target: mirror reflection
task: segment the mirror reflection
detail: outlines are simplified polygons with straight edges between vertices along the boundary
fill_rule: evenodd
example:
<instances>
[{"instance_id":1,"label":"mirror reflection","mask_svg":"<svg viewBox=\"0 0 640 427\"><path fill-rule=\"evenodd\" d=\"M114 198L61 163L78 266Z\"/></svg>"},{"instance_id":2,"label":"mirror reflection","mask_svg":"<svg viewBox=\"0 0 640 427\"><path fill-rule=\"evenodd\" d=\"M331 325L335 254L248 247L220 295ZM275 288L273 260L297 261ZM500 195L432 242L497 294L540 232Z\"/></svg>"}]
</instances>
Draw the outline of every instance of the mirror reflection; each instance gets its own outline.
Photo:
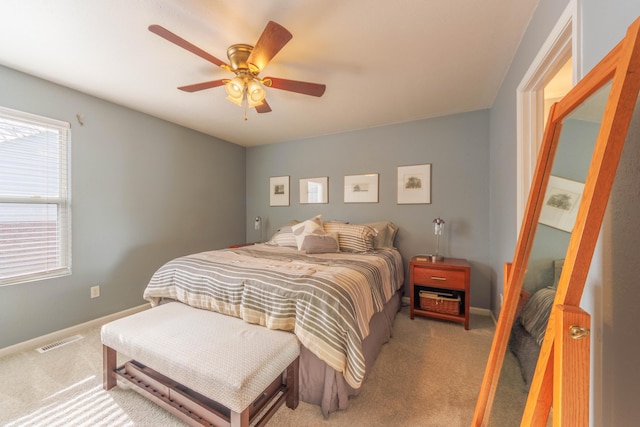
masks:
<instances>
[{"instance_id":1,"label":"mirror reflection","mask_svg":"<svg viewBox=\"0 0 640 427\"><path fill-rule=\"evenodd\" d=\"M526 270L519 302L490 417L490 426L518 425L522 416L544 336L548 320L582 194L611 85L610 82L594 94L562 121L562 127L542 208Z\"/></svg>"},{"instance_id":2,"label":"mirror reflection","mask_svg":"<svg viewBox=\"0 0 640 427\"><path fill-rule=\"evenodd\" d=\"M328 203L328 177L320 177L316 178L312 178L300 179L300 204L323 203Z\"/></svg>"}]
</instances>

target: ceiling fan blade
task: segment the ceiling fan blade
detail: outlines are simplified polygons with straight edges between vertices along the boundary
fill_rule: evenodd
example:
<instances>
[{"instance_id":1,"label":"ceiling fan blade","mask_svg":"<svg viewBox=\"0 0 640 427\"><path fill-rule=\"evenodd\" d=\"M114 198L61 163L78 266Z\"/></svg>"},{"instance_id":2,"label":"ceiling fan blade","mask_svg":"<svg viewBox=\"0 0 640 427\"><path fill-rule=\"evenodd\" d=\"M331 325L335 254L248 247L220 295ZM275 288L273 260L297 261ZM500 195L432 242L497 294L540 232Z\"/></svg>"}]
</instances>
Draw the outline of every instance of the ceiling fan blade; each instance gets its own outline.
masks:
<instances>
[{"instance_id":1,"label":"ceiling fan blade","mask_svg":"<svg viewBox=\"0 0 640 427\"><path fill-rule=\"evenodd\" d=\"M225 84L228 79L222 79L218 80L210 81L178 87L178 89L188 92L194 92L221 86Z\"/></svg>"},{"instance_id":2,"label":"ceiling fan blade","mask_svg":"<svg viewBox=\"0 0 640 427\"><path fill-rule=\"evenodd\" d=\"M313 96L320 97L324 94L327 85L314 83L291 80L272 77L267 77L262 80L264 85L270 87Z\"/></svg>"},{"instance_id":3,"label":"ceiling fan blade","mask_svg":"<svg viewBox=\"0 0 640 427\"><path fill-rule=\"evenodd\" d=\"M264 99L262 104L255 107L255 108L258 113L267 113L272 111L272 110L266 100L267 99Z\"/></svg>"},{"instance_id":4,"label":"ceiling fan blade","mask_svg":"<svg viewBox=\"0 0 640 427\"><path fill-rule=\"evenodd\" d=\"M149 31L150 31L171 42L189 51L214 64L225 69L230 69L228 64L215 57L170 31L159 25L153 24L148 27Z\"/></svg>"},{"instance_id":5,"label":"ceiling fan blade","mask_svg":"<svg viewBox=\"0 0 640 427\"><path fill-rule=\"evenodd\" d=\"M286 29L273 21L269 21L255 45L247 61L253 72L260 72L269 62L292 38L292 34Z\"/></svg>"}]
</instances>

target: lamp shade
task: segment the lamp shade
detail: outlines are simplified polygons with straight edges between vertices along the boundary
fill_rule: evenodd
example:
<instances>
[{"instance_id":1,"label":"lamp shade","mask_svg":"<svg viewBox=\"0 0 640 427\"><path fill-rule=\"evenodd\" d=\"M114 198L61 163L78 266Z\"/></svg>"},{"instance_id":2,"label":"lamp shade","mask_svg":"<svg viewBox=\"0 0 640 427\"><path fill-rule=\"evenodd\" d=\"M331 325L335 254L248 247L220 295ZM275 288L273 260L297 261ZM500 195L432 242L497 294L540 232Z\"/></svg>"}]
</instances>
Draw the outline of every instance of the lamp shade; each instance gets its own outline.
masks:
<instances>
[{"instance_id":1,"label":"lamp shade","mask_svg":"<svg viewBox=\"0 0 640 427\"><path fill-rule=\"evenodd\" d=\"M244 93L244 83L243 79L237 76L225 84L225 90L228 96L227 97L228 100L240 106L241 106L242 101Z\"/></svg>"},{"instance_id":2,"label":"lamp shade","mask_svg":"<svg viewBox=\"0 0 640 427\"><path fill-rule=\"evenodd\" d=\"M264 99L266 95L265 91L261 84L254 80L251 80L247 85L247 95L248 103L250 107L254 107L262 104Z\"/></svg>"}]
</instances>

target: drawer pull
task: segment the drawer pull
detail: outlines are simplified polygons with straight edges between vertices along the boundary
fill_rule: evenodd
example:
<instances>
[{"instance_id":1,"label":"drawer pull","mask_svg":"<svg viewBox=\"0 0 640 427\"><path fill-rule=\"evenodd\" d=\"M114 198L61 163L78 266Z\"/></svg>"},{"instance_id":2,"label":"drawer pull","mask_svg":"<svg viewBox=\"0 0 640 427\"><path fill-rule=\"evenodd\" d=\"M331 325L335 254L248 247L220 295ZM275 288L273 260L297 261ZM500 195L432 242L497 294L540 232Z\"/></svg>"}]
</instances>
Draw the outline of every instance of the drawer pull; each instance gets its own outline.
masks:
<instances>
[{"instance_id":1,"label":"drawer pull","mask_svg":"<svg viewBox=\"0 0 640 427\"><path fill-rule=\"evenodd\" d=\"M432 276L431 278L432 280L445 281L447 280L446 277L444 277Z\"/></svg>"}]
</instances>

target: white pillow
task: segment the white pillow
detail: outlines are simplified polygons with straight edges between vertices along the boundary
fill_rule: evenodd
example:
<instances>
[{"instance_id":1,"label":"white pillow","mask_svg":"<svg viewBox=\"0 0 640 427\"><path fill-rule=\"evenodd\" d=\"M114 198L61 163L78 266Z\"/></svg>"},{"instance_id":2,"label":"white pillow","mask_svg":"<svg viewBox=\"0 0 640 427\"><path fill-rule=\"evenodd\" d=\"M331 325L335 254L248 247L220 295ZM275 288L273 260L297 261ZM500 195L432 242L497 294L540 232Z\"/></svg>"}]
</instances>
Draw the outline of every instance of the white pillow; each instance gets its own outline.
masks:
<instances>
[{"instance_id":1,"label":"white pillow","mask_svg":"<svg viewBox=\"0 0 640 427\"><path fill-rule=\"evenodd\" d=\"M317 235L321 236L326 234L323 227L321 214L300 223L292 226L291 228L296 241L298 250L302 250L304 241L306 236L311 235Z\"/></svg>"}]
</instances>

